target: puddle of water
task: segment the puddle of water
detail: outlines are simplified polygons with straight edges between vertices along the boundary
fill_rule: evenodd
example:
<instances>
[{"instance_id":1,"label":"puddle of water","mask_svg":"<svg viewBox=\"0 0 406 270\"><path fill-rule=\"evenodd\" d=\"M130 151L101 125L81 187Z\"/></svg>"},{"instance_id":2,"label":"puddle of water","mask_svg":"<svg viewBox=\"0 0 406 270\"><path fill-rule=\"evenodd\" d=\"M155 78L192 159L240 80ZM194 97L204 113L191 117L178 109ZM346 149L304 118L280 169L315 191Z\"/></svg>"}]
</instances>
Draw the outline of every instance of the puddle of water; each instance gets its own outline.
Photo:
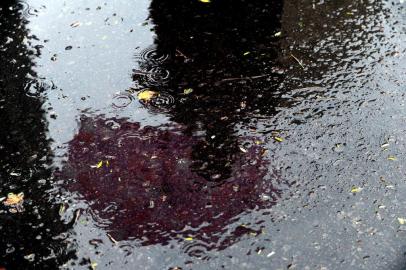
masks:
<instances>
[{"instance_id":1,"label":"puddle of water","mask_svg":"<svg viewBox=\"0 0 406 270\"><path fill-rule=\"evenodd\" d=\"M404 176L404 90L406 69L405 52L405 3L378 1L354 2L312 1L248 2L238 1L135 1L77 1L48 3L42 0L19 2L8 0L0 5L0 119L0 198L6 199L7 193L24 193L23 209L0 204L1 266L10 269L30 268L107 269L270 269L399 269L405 265L403 235L405 230L396 218L403 218ZM139 93L150 90L151 96L140 100Z\"/></svg>"}]
</instances>

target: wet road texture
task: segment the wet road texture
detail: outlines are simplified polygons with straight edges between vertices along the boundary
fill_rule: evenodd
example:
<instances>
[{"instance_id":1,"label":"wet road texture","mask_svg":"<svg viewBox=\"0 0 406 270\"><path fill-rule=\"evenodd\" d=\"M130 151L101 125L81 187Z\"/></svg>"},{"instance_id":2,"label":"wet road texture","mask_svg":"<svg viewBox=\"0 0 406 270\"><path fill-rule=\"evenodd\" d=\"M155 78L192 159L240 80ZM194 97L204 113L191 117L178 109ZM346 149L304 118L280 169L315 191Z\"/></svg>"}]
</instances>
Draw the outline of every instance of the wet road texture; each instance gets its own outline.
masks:
<instances>
[{"instance_id":1,"label":"wet road texture","mask_svg":"<svg viewBox=\"0 0 406 270\"><path fill-rule=\"evenodd\" d=\"M406 5L403 0L334 1L330 0L187 0L87 1L2 0L0 6L0 269L257 269L406 269Z\"/></svg>"}]
</instances>

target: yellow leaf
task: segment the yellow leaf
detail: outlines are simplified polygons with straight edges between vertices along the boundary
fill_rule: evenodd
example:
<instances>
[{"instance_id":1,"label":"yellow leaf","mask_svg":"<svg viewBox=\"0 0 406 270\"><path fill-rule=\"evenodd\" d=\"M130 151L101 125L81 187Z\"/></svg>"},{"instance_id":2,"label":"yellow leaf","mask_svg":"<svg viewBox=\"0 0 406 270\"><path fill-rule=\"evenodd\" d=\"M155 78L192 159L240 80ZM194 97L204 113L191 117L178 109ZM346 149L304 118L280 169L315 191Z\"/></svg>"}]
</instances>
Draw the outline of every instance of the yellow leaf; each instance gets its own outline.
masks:
<instances>
[{"instance_id":1,"label":"yellow leaf","mask_svg":"<svg viewBox=\"0 0 406 270\"><path fill-rule=\"evenodd\" d=\"M406 219L404 218L398 218L398 222L402 225L406 224Z\"/></svg>"},{"instance_id":2,"label":"yellow leaf","mask_svg":"<svg viewBox=\"0 0 406 270\"><path fill-rule=\"evenodd\" d=\"M283 142L285 140L283 138L279 137L274 137L275 140L279 142Z\"/></svg>"},{"instance_id":3,"label":"yellow leaf","mask_svg":"<svg viewBox=\"0 0 406 270\"><path fill-rule=\"evenodd\" d=\"M193 241L193 238L191 237L186 237L185 240L188 241Z\"/></svg>"},{"instance_id":4,"label":"yellow leaf","mask_svg":"<svg viewBox=\"0 0 406 270\"><path fill-rule=\"evenodd\" d=\"M251 53L248 51L243 54L245 56Z\"/></svg>"},{"instance_id":5,"label":"yellow leaf","mask_svg":"<svg viewBox=\"0 0 406 270\"><path fill-rule=\"evenodd\" d=\"M275 37L279 37L283 34L280 32L278 32L274 34Z\"/></svg>"},{"instance_id":6,"label":"yellow leaf","mask_svg":"<svg viewBox=\"0 0 406 270\"><path fill-rule=\"evenodd\" d=\"M4 203L4 205L9 206L16 205L22 203L24 196L23 192L18 194L10 193L7 195L7 199Z\"/></svg>"},{"instance_id":7,"label":"yellow leaf","mask_svg":"<svg viewBox=\"0 0 406 270\"><path fill-rule=\"evenodd\" d=\"M139 100L146 102L150 101L153 98L158 95L158 93L154 91L149 90L145 90L140 92L139 92L137 96Z\"/></svg>"},{"instance_id":8,"label":"yellow leaf","mask_svg":"<svg viewBox=\"0 0 406 270\"><path fill-rule=\"evenodd\" d=\"M363 189L359 187L355 187L355 186L351 188L351 193L357 193L361 191Z\"/></svg>"},{"instance_id":9,"label":"yellow leaf","mask_svg":"<svg viewBox=\"0 0 406 270\"><path fill-rule=\"evenodd\" d=\"M264 142L262 142L258 140L256 140L255 143L257 145L259 145L263 143Z\"/></svg>"},{"instance_id":10,"label":"yellow leaf","mask_svg":"<svg viewBox=\"0 0 406 270\"><path fill-rule=\"evenodd\" d=\"M394 161L398 159L394 156L390 156L389 155L388 160Z\"/></svg>"},{"instance_id":11,"label":"yellow leaf","mask_svg":"<svg viewBox=\"0 0 406 270\"><path fill-rule=\"evenodd\" d=\"M64 204L61 204L61 205L59 209L59 214L62 215L63 215L65 211L65 207L66 208Z\"/></svg>"},{"instance_id":12,"label":"yellow leaf","mask_svg":"<svg viewBox=\"0 0 406 270\"><path fill-rule=\"evenodd\" d=\"M199 0L200 2L205 3L209 3L212 1L210 0Z\"/></svg>"},{"instance_id":13,"label":"yellow leaf","mask_svg":"<svg viewBox=\"0 0 406 270\"><path fill-rule=\"evenodd\" d=\"M191 88L188 88L184 89L183 93L186 95L187 95L193 92L193 89Z\"/></svg>"},{"instance_id":14,"label":"yellow leaf","mask_svg":"<svg viewBox=\"0 0 406 270\"><path fill-rule=\"evenodd\" d=\"M91 265L91 269L94 270L96 269L97 265L97 263L96 262L92 262Z\"/></svg>"},{"instance_id":15,"label":"yellow leaf","mask_svg":"<svg viewBox=\"0 0 406 270\"><path fill-rule=\"evenodd\" d=\"M103 161L101 161L97 163L96 168L101 168L103 164Z\"/></svg>"}]
</instances>

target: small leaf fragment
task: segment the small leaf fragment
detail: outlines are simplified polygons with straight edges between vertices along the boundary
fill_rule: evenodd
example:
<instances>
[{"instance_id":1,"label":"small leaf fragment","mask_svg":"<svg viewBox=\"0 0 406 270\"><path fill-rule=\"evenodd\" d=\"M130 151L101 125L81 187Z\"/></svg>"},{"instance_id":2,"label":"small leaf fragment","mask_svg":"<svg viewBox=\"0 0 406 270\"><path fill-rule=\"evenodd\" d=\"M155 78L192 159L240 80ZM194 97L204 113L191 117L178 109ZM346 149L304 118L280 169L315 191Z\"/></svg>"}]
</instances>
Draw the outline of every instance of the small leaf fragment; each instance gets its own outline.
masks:
<instances>
[{"instance_id":1,"label":"small leaf fragment","mask_svg":"<svg viewBox=\"0 0 406 270\"><path fill-rule=\"evenodd\" d=\"M361 191L362 189L363 188L353 186L351 189L351 193L357 193Z\"/></svg>"},{"instance_id":2,"label":"small leaf fragment","mask_svg":"<svg viewBox=\"0 0 406 270\"><path fill-rule=\"evenodd\" d=\"M402 225L406 224L406 219L404 218L398 218L398 221L400 225Z\"/></svg>"},{"instance_id":3,"label":"small leaf fragment","mask_svg":"<svg viewBox=\"0 0 406 270\"><path fill-rule=\"evenodd\" d=\"M247 153L247 150L245 148L241 147L238 148L242 151L240 152Z\"/></svg>"},{"instance_id":4,"label":"small leaf fragment","mask_svg":"<svg viewBox=\"0 0 406 270\"><path fill-rule=\"evenodd\" d=\"M184 88L183 94L187 95L193 92L193 89L191 88L186 88L185 90Z\"/></svg>"},{"instance_id":5,"label":"small leaf fragment","mask_svg":"<svg viewBox=\"0 0 406 270\"><path fill-rule=\"evenodd\" d=\"M98 264L95 262L91 262L91 266L90 264L92 270L96 270L96 268Z\"/></svg>"},{"instance_id":6,"label":"small leaf fragment","mask_svg":"<svg viewBox=\"0 0 406 270\"><path fill-rule=\"evenodd\" d=\"M154 91L150 90L145 90L140 92L139 92L137 96L139 100L146 102L150 101L150 100L158 95L158 93Z\"/></svg>"},{"instance_id":7,"label":"small leaf fragment","mask_svg":"<svg viewBox=\"0 0 406 270\"><path fill-rule=\"evenodd\" d=\"M23 202L24 194L24 193L20 192L22 193L17 194L11 193L8 194L7 197L6 201L4 201L4 205L8 206L12 206L17 205Z\"/></svg>"},{"instance_id":8,"label":"small leaf fragment","mask_svg":"<svg viewBox=\"0 0 406 270\"><path fill-rule=\"evenodd\" d=\"M285 140L283 138L275 136L274 139L274 140L278 142L282 142Z\"/></svg>"},{"instance_id":9,"label":"small leaf fragment","mask_svg":"<svg viewBox=\"0 0 406 270\"><path fill-rule=\"evenodd\" d=\"M187 237L183 240L189 241L193 241L193 237Z\"/></svg>"},{"instance_id":10,"label":"small leaf fragment","mask_svg":"<svg viewBox=\"0 0 406 270\"><path fill-rule=\"evenodd\" d=\"M199 0L200 2L205 3L209 3L212 1L210 0Z\"/></svg>"},{"instance_id":11,"label":"small leaf fragment","mask_svg":"<svg viewBox=\"0 0 406 270\"><path fill-rule=\"evenodd\" d=\"M65 210L66 209L65 204L61 204L60 208L59 209L59 215L63 216L62 215L64 214Z\"/></svg>"},{"instance_id":12,"label":"small leaf fragment","mask_svg":"<svg viewBox=\"0 0 406 270\"><path fill-rule=\"evenodd\" d=\"M101 168L103 164L103 161L99 161L96 166L96 168Z\"/></svg>"},{"instance_id":13,"label":"small leaf fragment","mask_svg":"<svg viewBox=\"0 0 406 270\"><path fill-rule=\"evenodd\" d=\"M245 51L243 55L245 56L250 54L250 52L248 50L246 53Z\"/></svg>"},{"instance_id":14,"label":"small leaf fragment","mask_svg":"<svg viewBox=\"0 0 406 270\"><path fill-rule=\"evenodd\" d=\"M390 156L386 159L393 161L396 161L398 159L394 156Z\"/></svg>"},{"instance_id":15,"label":"small leaf fragment","mask_svg":"<svg viewBox=\"0 0 406 270\"><path fill-rule=\"evenodd\" d=\"M280 37L282 34L282 32L278 32L273 35L276 37Z\"/></svg>"}]
</instances>

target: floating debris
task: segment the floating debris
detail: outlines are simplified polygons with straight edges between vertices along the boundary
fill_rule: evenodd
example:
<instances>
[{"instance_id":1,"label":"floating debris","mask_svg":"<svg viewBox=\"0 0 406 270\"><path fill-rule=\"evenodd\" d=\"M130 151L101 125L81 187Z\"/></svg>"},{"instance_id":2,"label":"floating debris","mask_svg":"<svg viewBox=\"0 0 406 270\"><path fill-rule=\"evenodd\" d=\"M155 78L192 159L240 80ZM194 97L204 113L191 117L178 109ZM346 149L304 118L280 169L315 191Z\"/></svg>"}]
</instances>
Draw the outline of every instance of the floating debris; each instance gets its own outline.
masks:
<instances>
[{"instance_id":1,"label":"floating debris","mask_svg":"<svg viewBox=\"0 0 406 270\"><path fill-rule=\"evenodd\" d=\"M357 193L361 191L362 189L363 188L353 186L351 189L351 193Z\"/></svg>"},{"instance_id":2,"label":"floating debris","mask_svg":"<svg viewBox=\"0 0 406 270\"><path fill-rule=\"evenodd\" d=\"M276 137L273 137L275 141L279 142L283 142L285 140L283 138L275 136Z\"/></svg>"},{"instance_id":3,"label":"floating debris","mask_svg":"<svg viewBox=\"0 0 406 270\"><path fill-rule=\"evenodd\" d=\"M406 224L406 219L404 218L398 218L398 221L400 225L402 225Z\"/></svg>"},{"instance_id":4,"label":"floating debris","mask_svg":"<svg viewBox=\"0 0 406 270\"><path fill-rule=\"evenodd\" d=\"M59 215L61 215L62 216L65 212L66 208L65 204L61 204L60 208L59 209Z\"/></svg>"},{"instance_id":5,"label":"floating debris","mask_svg":"<svg viewBox=\"0 0 406 270\"><path fill-rule=\"evenodd\" d=\"M193 237L187 237L183 240L188 241L193 241Z\"/></svg>"},{"instance_id":6,"label":"floating debris","mask_svg":"<svg viewBox=\"0 0 406 270\"><path fill-rule=\"evenodd\" d=\"M4 200L4 205L9 206L15 206L23 203L24 196L24 192L23 194L22 192L18 194L10 193L7 196L7 198L5 202Z\"/></svg>"},{"instance_id":7,"label":"floating debris","mask_svg":"<svg viewBox=\"0 0 406 270\"><path fill-rule=\"evenodd\" d=\"M31 254L27 254L29 255L24 256L24 260L25 259L31 262L34 261L35 257L35 254L33 253Z\"/></svg>"},{"instance_id":8,"label":"floating debris","mask_svg":"<svg viewBox=\"0 0 406 270\"><path fill-rule=\"evenodd\" d=\"M108 238L114 243L112 244L116 244L114 245L118 244L118 241L113 238L108 232L107 234Z\"/></svg>"},{"instance_id":9,"label":"floating debris","mask_svg":"<svg viewBox=\"0 0 406 270\"><path fill-rule=\"evenodd\" d=\"M146 102L150 101L153 98L159 95L160 94L156 92L151 90L145 90L140 92L139 92L137 96L139 100Z\"/></svg>"},{"instance_id":10,"label":"floating debris","mask_svg":"<svg viewBox=\"0 0 406 270\"><path fill-rule=\"evenodd\" d=\"M381 145L381 148L385 148L389 147L389 143L385 143Z\"/></svg>"},{"instance_id":11,"label":"floating debris","mask_svg":"<svg viewBox=\"0 0 406 270\"><path fill-rule=\"evenodd\" d=\"M396 161L398 159L394 156L388 156L388 158L387 159L392 161Z\"/></svg>"},{"instance_id":12,"label":"floating debris","mask_svg":"<svg viewBox=\"0 0 406 270\"><path fill-rule=\"evenodd\" d=\"M77 22L73 22L72 24L69 25L74 28L79 26L82 24L78 21L75 21Z\"/></svg>"},{"instance_id":13,"label":"floating debris","mask_svg":"<svg viewBox=\"0 0 406 270\"><path fill-rule=\"evenodd\" d=\"M292 54L291 53L291 57L295 59L298 64L302 67L303 70L304 68L304 66L300 60Z\"/></svg>"},{"instance_id":14,"label":"floating debris","mask_svg":"<svg viewBox=\"0 0 406 270\"><path fill-rule=\"evenodd\" d=\"M193 92L193 89L191 88L186 88L185 90L184 88L183 94L187 95Z\"/></svg>"}]
</instances>

